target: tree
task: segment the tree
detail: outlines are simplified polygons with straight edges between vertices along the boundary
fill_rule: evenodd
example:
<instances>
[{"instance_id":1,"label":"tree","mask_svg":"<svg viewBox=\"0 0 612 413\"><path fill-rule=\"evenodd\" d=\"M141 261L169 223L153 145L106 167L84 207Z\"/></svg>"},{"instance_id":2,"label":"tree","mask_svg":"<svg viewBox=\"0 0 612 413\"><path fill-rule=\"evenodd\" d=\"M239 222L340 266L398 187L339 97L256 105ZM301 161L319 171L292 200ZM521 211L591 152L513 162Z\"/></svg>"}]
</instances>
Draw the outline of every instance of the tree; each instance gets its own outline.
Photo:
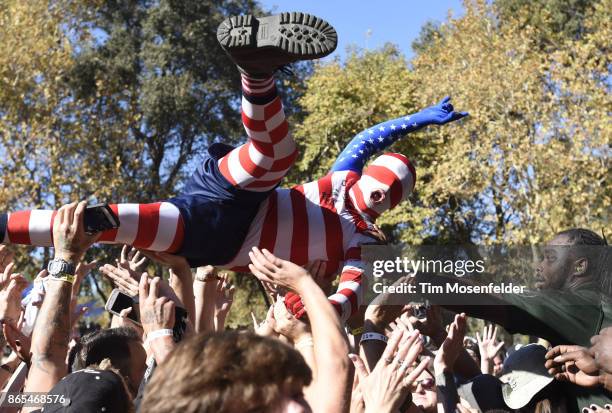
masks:
<instances>
[{"instance_id":1,"label":"tree","mask_svg":"<svg viewBox=\"0 0 612 413\"><path fill-rule=\"evenodd\" d=\"M201 1L135 1L63 0L23 2L8 0L0 3L0 170L0 201L4 210L55 208L68 201L87 198L92 202L150 202L174 195L194 167L194 163L210 142L221 140L229 143L244 139L239 117L240 87L238 72L216 42L216 26L229 14L260 11L251 0ZM46 252L37 250L31 255L21 254L21 265L27 262L31 269L38 267ZM104 249L102 254L116 255L116 250Z\"/></svg>"},{"instance_id":2,"label":"tree","mask_svg":"<svg viewBox=\"0 0 612 413\"><path fill-rule=\"evenodd\" d=\"M131 201L150 200L171 196L185 177L193 170L192 162L213 141L220 140L230 143L240 138L242 134L238 115L240 85L238 72L216 42L216 27L227 15L257 11L253 0L230 0L221 2L203 1L178 1L164 0L157 2L132 0L104 2L89 23L93 34L89 43L81 45L81 50L75 57L75 66L67 78L70 86L83 105L84 120L104 127L94 133L101 138L107 134L106 124L121 125L120 132L124 138L104 137L106 141L120 144L121 148L109 148L111 153L119 155L125 160L137 160L139 165L128 165L122 172L124 179L140 183L139 187L118 195L122 198L129 194Z\"/></svg>"},{"instance_id":3,"label":"tree","mask_svg":"<svg viewBox=\"0 0 612 413\"><path fill-rule=\"evenodd\" d=\"M470 116L460 123L424 130L397 142L393 148L409 156L417 167L417 184L411 202L383 215L379 220L394 237L410 243L537 243L549 238L555 232L572 226L603 227L609 215L610 193L606 185L609 180L610 128L607 120L609 103L609 51L604 39L610 37L608 0L602 0L589 16L582 39L565 41L554 54L538 48L542 33L539 28L524 24L526 16L520 13L502 23L494 7L483 1L466 2L466 13L460 18L450 18L439 27L440 35L432 36L426 49L416 55L409 71L407 62L390 47L378 51L352 54L343 65L339 61L317 67L300 102L306 113L304 121L295 128L302 150L302 161L292 177L292 182L304 182L326 173L343 145L360 130L383 120L411 112L434 103L446 94L452 94L455 107L470 112Z\"/></svg>"},{"instance_id":4,"label":"tree","mask_svg":"<svg viewBox=\"0 0 612 413\"><path fill-rule=\"evenodd\" d=\"M354 135L373 124L386 120L392 116L399 116L412 110L412 81L404 59L394 46L389 45L379 51L359 53L355 52L348 57L346 63L342 64L337 60L329 64L316 66L313 76L306 80L306 91L298 103L305 112L303 121L294 125L294 133L299 145L301 154L298 163L292 172L291 181L300 183L318 178L327 173L336 157Z\"/></svg>"},{"instance_id":5,"label":"tree","mask_svg":"<svg viewBox=\"0 0 612 413\"><path fill-rule=\"evenodd\" d=\"M485 242L538 242L548 238L556 231L573 226L605 225L611 196L604 182L608 179L610 130L605 105L609 91L603 80L609 77L609 63L606 59L604 38L609 37L610 26L602 23L583 41L568 41L554 54L540 52L536 45L540 38L538 28L523 25L524 16L520 14L499 26L493 8L482 1L466 3L466 15L444 25L443 34L435 44L414 59L414 75L421 82L417 94L421 104L429 103L443 90L452 90L456 105L470 111L471 117L462 127L430 129L426 134L436 149L426 163L424 175L432 177L419 192L425 205L446 205L432 210L420 217L441 230L450 215L472 229L470 239ZM590 21L605 21L609 15L604 6L608 0L601 2ZM566 56L582 57L567 61Z\"/></svg>"},{"instance_id":6,"label":"tree","mask_svg":"<svg viewBox=\"0 0 612 413\"><path fill-rule=\"evenodd\" d=\"M594 2L590 0L495 0L494 3L501 22L511 21L521 14L523 18L520 24L539 28L539 45L544 48L556 47L566 40L579 40L584 34L589 10Z\"/></svg>"},{"instance_id":7,"label":"tree","mask_svg":"<svg viewBox=\"0 0 612 413\"><path fill-rule=\"evenodd\" d=\"M435 21L430 20L425 22L421 28L418 37L412 42L411 47L415 53L421 53L425 52L428 47L434 43L436 38L440 36L441 32L440 23Z\"/></svg>"}]
</instances>

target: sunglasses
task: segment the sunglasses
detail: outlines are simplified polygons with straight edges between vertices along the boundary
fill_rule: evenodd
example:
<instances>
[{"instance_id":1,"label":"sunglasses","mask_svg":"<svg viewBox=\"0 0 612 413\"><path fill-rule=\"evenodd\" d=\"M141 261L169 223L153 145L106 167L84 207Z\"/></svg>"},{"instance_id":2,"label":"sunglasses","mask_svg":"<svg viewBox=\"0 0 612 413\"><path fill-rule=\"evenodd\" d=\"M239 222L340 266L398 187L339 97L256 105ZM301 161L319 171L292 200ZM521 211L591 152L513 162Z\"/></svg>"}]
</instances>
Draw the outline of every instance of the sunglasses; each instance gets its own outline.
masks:
<instances>
[{"instance_id":1,"label":"sunglasses","mask_svg":"<svg viewBox=\"0 0 612 413\"><path fill-rule=\"evenodd\" d=\"M419 385L421 385L422 389L427 390L432 390L435 386L436 384L434 379L432 378L424 378L426 379L416 381L412 384L414 389L418 388Z\"/></svg>"}]
</instances>

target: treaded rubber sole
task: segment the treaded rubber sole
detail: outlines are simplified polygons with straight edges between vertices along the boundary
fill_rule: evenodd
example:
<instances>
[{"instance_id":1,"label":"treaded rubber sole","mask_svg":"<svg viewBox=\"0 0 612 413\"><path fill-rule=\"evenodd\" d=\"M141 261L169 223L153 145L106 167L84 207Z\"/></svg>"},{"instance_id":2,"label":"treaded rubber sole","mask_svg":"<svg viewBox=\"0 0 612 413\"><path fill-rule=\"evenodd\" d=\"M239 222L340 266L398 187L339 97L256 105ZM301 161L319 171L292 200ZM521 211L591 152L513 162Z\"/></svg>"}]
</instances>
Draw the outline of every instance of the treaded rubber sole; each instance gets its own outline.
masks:
<instances>
[{"instance_id":1,"label":"treaded rubber sole","mask_svg":"<svg viewBox=\"0 0 612 413\"><path fill-rule=\"evenodd\" d=\"M318 17L303 12L285 12L277 15L261 17L254 17L250 15L243 15L230 17L221 23L217 31L217 38L222 47L229 52L249 49L276 49L297 60L307 60L321 58L333 52L337 45L337 34L334 28L326 21Z\"/></svg>"}]
</instances>

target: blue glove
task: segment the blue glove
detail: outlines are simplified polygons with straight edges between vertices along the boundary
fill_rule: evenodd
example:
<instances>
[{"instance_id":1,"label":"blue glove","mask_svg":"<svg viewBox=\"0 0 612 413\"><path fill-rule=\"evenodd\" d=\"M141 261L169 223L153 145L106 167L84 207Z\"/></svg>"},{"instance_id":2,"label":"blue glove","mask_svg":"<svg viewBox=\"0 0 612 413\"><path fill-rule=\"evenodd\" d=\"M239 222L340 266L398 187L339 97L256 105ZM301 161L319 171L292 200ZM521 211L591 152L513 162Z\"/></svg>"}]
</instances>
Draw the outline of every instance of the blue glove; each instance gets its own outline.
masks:
<instances>
[{"instance_id":1,"label":"blue glove","mask_svg":"<svg viewBox=\"0 0 612 413\"><path fill-rule=\"evenodd\" d=\"M336 171L350 170L361 173L363 167L371 155L386 148L399 139L409 133L414 132L428 125L434 124L441 125L469 116L467 112L455 112L448 95L440 103L426 108L414 114L387 121L374 126L361 132L352 139L338 157L331 170Z\"/></svg>"},{"instance_id":2,"label":"blue glove","mask_svg":"<svg viewBox=\"0 0 612 413\"><path fill-rule=\"evenodd\" d=\"M424 126L431 124L443 125L450 122L460 119L469 115L467 112L455 112L453 106L450 102L450 96L445 96L438 104L430 106L411 116L411 122L415 122L420 126Z\"/></svg>"}]
</instances>

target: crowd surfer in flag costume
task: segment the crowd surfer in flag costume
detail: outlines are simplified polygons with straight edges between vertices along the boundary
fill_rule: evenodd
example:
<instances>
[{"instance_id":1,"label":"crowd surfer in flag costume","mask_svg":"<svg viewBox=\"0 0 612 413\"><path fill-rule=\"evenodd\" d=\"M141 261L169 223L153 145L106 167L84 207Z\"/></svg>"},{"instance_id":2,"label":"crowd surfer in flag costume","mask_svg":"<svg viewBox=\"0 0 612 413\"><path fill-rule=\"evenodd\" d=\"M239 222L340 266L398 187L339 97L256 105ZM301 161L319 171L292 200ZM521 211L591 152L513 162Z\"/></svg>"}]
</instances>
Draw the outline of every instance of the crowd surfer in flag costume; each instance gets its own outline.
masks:
<instances>
[{"instance_id":1,"label":"crowd surfer in flag costume","mask_svg":"<svg viewBox=\"0 0 612 413\"><path fill-rule=\"evenodd\" d=\"M336 50L337 35L333 27L318 17L296 12L264 17L236 16L222 22L217 33L219 42L240 70L242 78L242 119L248 138L246 143L236 148L223 144L213 144L181 194L175 198L148 204L114 204L110 206L119 218L119 228L102 232L100 242L128 244L140 249L178 254L185 257L192 267L211 265L234 270L248 271L249 253L254 246L300 265L317 260L328 261L331 267L343 262L338 289L329 299L345 322L360 306L362 273L361 245L376 242L374 222L379 215L404 201L414 188L416 177L415 169L406 156L396 153L384 153L363 169L370 156L384 149L403 136L432 124L442 125L468 115L463 112L455 112L448 98L417 113L379 124L356 135L341 153L328 174L318 180L287 188L279 188L279 184L296 160L298 153L287 123L273 77L276 70L295 61L321 58ZM0 214L0 236L4 243L51 246L54 210L32 210ZM298 317L305 313L299 296L289 293L285 298L287 308Z\"/></svg>"}]
</instances>

